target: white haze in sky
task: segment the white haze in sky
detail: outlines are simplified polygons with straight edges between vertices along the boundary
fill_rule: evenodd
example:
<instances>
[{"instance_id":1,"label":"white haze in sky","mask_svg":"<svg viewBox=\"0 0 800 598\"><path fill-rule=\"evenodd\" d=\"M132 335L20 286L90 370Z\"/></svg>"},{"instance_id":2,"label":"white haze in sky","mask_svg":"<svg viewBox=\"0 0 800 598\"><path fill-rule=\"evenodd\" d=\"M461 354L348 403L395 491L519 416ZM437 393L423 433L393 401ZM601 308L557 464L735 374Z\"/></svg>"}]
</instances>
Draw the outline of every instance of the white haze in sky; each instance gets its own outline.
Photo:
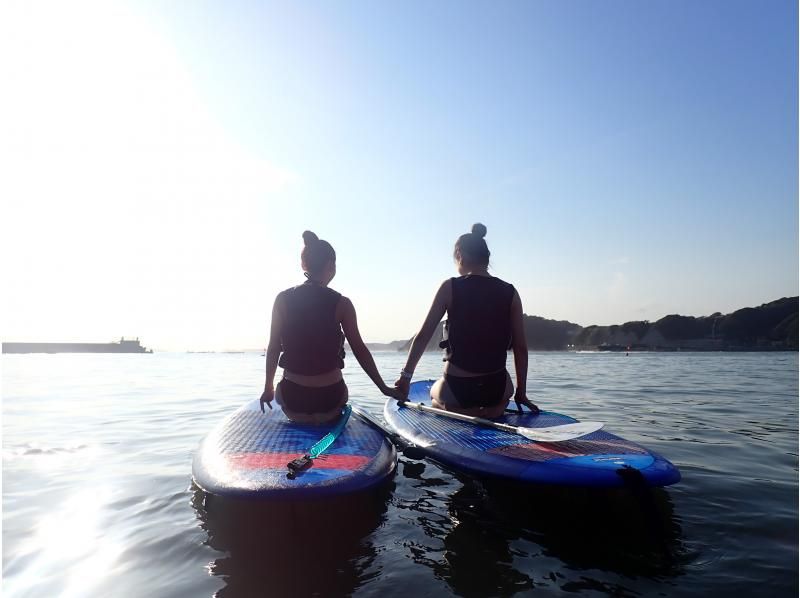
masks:
<instances>
[{"instance_id":1,"label":"white haze in sky","mask_svg":"<svg viewBox=\"0 0 800 598\"><path fill-rule=\"evenodd\" d=\"M338 274L332 286L354 300L364 338L377 342L408 338L416 331L440 282L454 273L452 243L477 220L486 223L494 273L516 285L526 313L585 325L725 312L797 294L797 13L791 2L770 7L726 4L533 3L337 4L109 2L4 2L0 8L0 161L1 339L8 341L110 341L134 336L156 350L263 348L273 299L277 291L302 281L299 262L302 230L312 229L337 248Z\"/></svg>"}]
</instances>

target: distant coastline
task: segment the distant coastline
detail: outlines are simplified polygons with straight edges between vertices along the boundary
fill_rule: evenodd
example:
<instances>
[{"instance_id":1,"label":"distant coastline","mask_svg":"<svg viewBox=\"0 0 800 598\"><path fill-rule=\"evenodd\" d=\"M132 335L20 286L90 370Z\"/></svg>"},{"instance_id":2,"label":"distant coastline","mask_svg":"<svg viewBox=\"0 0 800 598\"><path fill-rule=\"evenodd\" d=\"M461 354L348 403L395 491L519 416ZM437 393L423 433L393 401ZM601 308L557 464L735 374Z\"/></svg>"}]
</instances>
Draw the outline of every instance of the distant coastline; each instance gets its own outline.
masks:
<instances>
[{"instance_id":1,"label":"distant coastline","mask_svg":"<svg viewBox=\"0 0 800 598\"><path fill-rule=\"evenodd\" d=\"M558 321L530 315L522 316L529 350L540 351L798 351L798 296L779 299L756 307L746 307L728 314L715 313L708 316L695 317L672 314L655 321L631 321L618 325L603 326L593 325L585 327L568 321ZM118 342L104 343L17 342L2 342L2 354L52 353L154 353L142 345L138 339L127 340L123 337ZM408 352L412 338L387 342L366 342L369 350ZM425 351L440 351L443 323L439 323ZM263 349L207 351L188 351L188 353L240 353L259 352L263 354Z\"/></svg>"},{"instance_id":2,"label":"distant coastline","mask_svg":"<svg viewBox=\"0 0 800 598\"><path fill-rule=\"evenodd\" d=\"M755 307L746 307L726 315L717 312L708 316L697 317L676 315L668 315L654 322L644 321L631 321L620 325L602 326L594 325L585 327L566 321L549 320L538 316L523 315L529 350L649 351L798 351L798 296L780 299ZM425 351L439 351L442 323L427 346ZM413 337L405 342L397 341L387 344L387 349L396 346L398 351L408 351Z\"/></svg>"},{"instance_id":3,"label":"distant coastline","mask_svg":"<svg viewBox=\"0 0 800 598\"><path fill-rule=\"evenodd\" d=\"M153 353L153 349L147 349L141 345L139 339L127 340L122 337L119 342L103 343L70 343L2 342L2 353L7 354L50 353Z\"/></svg>"}]
</instances>

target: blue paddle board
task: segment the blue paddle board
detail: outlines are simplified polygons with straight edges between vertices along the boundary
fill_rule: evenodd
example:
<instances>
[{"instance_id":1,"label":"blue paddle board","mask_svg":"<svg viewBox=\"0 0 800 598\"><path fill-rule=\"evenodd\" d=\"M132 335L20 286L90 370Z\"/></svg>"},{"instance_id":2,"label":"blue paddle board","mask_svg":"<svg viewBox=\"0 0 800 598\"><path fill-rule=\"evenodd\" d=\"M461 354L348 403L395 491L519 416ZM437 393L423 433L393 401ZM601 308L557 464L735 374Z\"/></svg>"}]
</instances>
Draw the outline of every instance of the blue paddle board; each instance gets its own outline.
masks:
<instances>
[{"instance_id":1,"label":"blue paddle board","mask_svg":"<svg viewBox=\"0 0 800 598\"><path fill-rule=\"evenodd\" d=\"M201 443L194 456L192 472L195 484L207 492L220 496L276 500L320 497L357 492L375 486L395 472L397 452L381 433L352 414L341 433L325 452L313 461L311 467L300 472L292 479L287 476L289 462L307 453L309 449L335 427L336 423L321 425L300 424L290 421L276 403L263 414L260 409L259 400L246 404L220 422Z\"/></svg>"},{"instance_id":2,"label":"blue paddle board","mask_svg":"<svg viewBox=\"0 0 800 598\"><path fill-rule=\"evenodd\" d=\"M601 430L576 439L562 442L535 442L517 434L404 407L393 400L387 400L383 414L389 425L406 440L425 449L429 456L447 466L479 476L498 477L527 482L594 487L615 487L625 485L628 480L638 479L650 486L666 486L680 481L680 473L672 463L642 446ZM535 416L527 411L521 415L509 412L497 421L515 426L535 428L561 425L576 422L572 417L545 411ZM410 388L409 401L430 404L430 389L434 380L413 382Z\"/></svg>"}]
</instances>

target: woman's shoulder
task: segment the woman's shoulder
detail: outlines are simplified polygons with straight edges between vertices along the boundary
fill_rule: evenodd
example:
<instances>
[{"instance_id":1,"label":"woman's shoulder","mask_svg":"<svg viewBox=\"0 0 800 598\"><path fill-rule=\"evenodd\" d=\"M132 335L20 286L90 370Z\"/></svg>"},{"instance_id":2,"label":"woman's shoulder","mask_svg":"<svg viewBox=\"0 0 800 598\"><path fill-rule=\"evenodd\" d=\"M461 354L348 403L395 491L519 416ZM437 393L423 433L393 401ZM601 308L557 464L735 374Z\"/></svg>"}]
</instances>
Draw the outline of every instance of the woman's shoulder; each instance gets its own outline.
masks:
<instances>
[{"instance_id":1,"label":"woman's shoulder","mask_svg":"<svg viewBox=\"0 0 800 598\"><path fill-rule=\"evenodd\" d=\"M279 292L277 296L280 297L286 297L299 290L303 288L305 284L299 284L287 288Z\"/></svg>"},{"instance_id":2,"label":"woman's shoulder","mask_svg":"<svg viewBox=\"0 0 800 598\"><path fill-rule=\"evenodd\" d=\"M336 300L337 311L343 309L349 308L354 310L354 306L351 300L346 296L340 293L334 291Z\"/></svg>"},{"instance_id":3,"label":"woman's shoulder","mask_svg":"<svg viewBox=\"0 0 800 598\"><path fill-rule=\"evenodd\" d=\"M456 284L463 284L467 286L472 285L495 285L499 287L513 288L512 284L496 276L490 275L473 275L469 274L467 275L458 277L449 279L449 280Z\"/></svg>"},{"instance_id":4,"label":"woman's shoulder","mask_svg":"<svg viewBox=\"0 0 800 598\"><path fill-rule=\"evenodd\" d=\"M335 307L335 312L337 320L341 322L342 320L352 318L355 314L355 307L348 297L337 293L338 296Z\"/></svg>"},{"instance_id":5,"label":"woman's shoulder","mask_svg":"<svg viewBox=\"0 0 800 598\"><path fill-rule=\"evenodd\" d=\"M438 293L447 293L447 294L451 293L455 281L459 280L459 278L453 277L444 280L441 284L438 290Z\"/></svg>"},{"instance_id":6,"label":"woman's shoulder","mask_svg":"<svg viewBox=\"0 0 800 598\"><path fill-rule=\"evenodd\" d=\"M329 287L324 287L326 292L326 293L340 301L343 299L347 300L347 298L339 292Z\"/></svg>"},{"instance_id":7,"label":"woman's shoulder","mask_svg":"<svg viewBox=\"0 0 800 598\"><path fill-rule=\"evenodd\" d=\"M517 291L513 284L507 281L501 280L501 282L506 293L510 295L512 299L518 295Z\"/></svg>"},{"instance_id":8,"label":"woman's shoulder","mask_svg":"<svg viewBox=\"0 0 800 598\"><path fill-rule=\"evenodd\" d=\"M283 290L278 293L276 297L276 301L291 301L295 295L298 297L329 297L338 300L344 295L327 286L313 285L307 283L303 283Z\"/></svg>"},{"instance_id":9,"label":"woman's shoulder","mask_svg":"<svg viewBox=\"0 0 800 598\"><path fill-rule=\"evenodd\" d=\"M501 286L513 288L513 284L500 278L495 276L491 276L490 278L496 285Z\"/></svg>"},{"instance_id":10,"label":"woman's shoulder","mask_svg":"<svg viewBox=\"0 0 800 598\"><path fill-rule=\"evenodd\" d=\"M516 294L516 290L514 286L510 283L498 277L493 276L488 279L495 289L494 293L495 292L500 294L501 296L510 298L511 300Z\"/></svg>"}]
</instances>

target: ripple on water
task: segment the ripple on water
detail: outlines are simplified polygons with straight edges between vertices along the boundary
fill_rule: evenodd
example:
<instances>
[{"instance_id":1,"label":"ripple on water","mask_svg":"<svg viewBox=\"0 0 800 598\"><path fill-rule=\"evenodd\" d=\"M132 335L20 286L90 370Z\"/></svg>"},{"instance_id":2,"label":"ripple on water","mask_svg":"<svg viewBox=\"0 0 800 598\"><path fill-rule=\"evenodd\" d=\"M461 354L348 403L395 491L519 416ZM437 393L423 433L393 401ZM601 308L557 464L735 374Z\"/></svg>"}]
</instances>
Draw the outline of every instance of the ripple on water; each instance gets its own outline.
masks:
<instances>
[{"instance_id":1,"label":"ripple on water","mask_svg":"<svg viewBox=\"0 0 800 598\"><path fill-rule=\"evenodd\" d=\"M679 466L684 478L676 487L648 494L599 493L576 489L508 486L461 476L432 463L401 457L397 475L382 493L362 502L283 511L251 505L219 510L190 485L191 457L204 434L239 405L258 396L264 378L261 355L151 355L141 359L118 356L3 356L3 590L11 596L108 595L206 596L291 595L500 595L577 592L589 595L682 596L708 595L797 596L797 355L747 354L622 355L531 353L529 384L530 398L547 409L607 423L606 429L659 451ZM384 400L350 357L345 373L353 401L380 415ZM406 355L390 352L374 355L387 380L402 367ZM439 376L440 356L426 355L417 370L419 378Z\"/></svg>"}]
</instances>

